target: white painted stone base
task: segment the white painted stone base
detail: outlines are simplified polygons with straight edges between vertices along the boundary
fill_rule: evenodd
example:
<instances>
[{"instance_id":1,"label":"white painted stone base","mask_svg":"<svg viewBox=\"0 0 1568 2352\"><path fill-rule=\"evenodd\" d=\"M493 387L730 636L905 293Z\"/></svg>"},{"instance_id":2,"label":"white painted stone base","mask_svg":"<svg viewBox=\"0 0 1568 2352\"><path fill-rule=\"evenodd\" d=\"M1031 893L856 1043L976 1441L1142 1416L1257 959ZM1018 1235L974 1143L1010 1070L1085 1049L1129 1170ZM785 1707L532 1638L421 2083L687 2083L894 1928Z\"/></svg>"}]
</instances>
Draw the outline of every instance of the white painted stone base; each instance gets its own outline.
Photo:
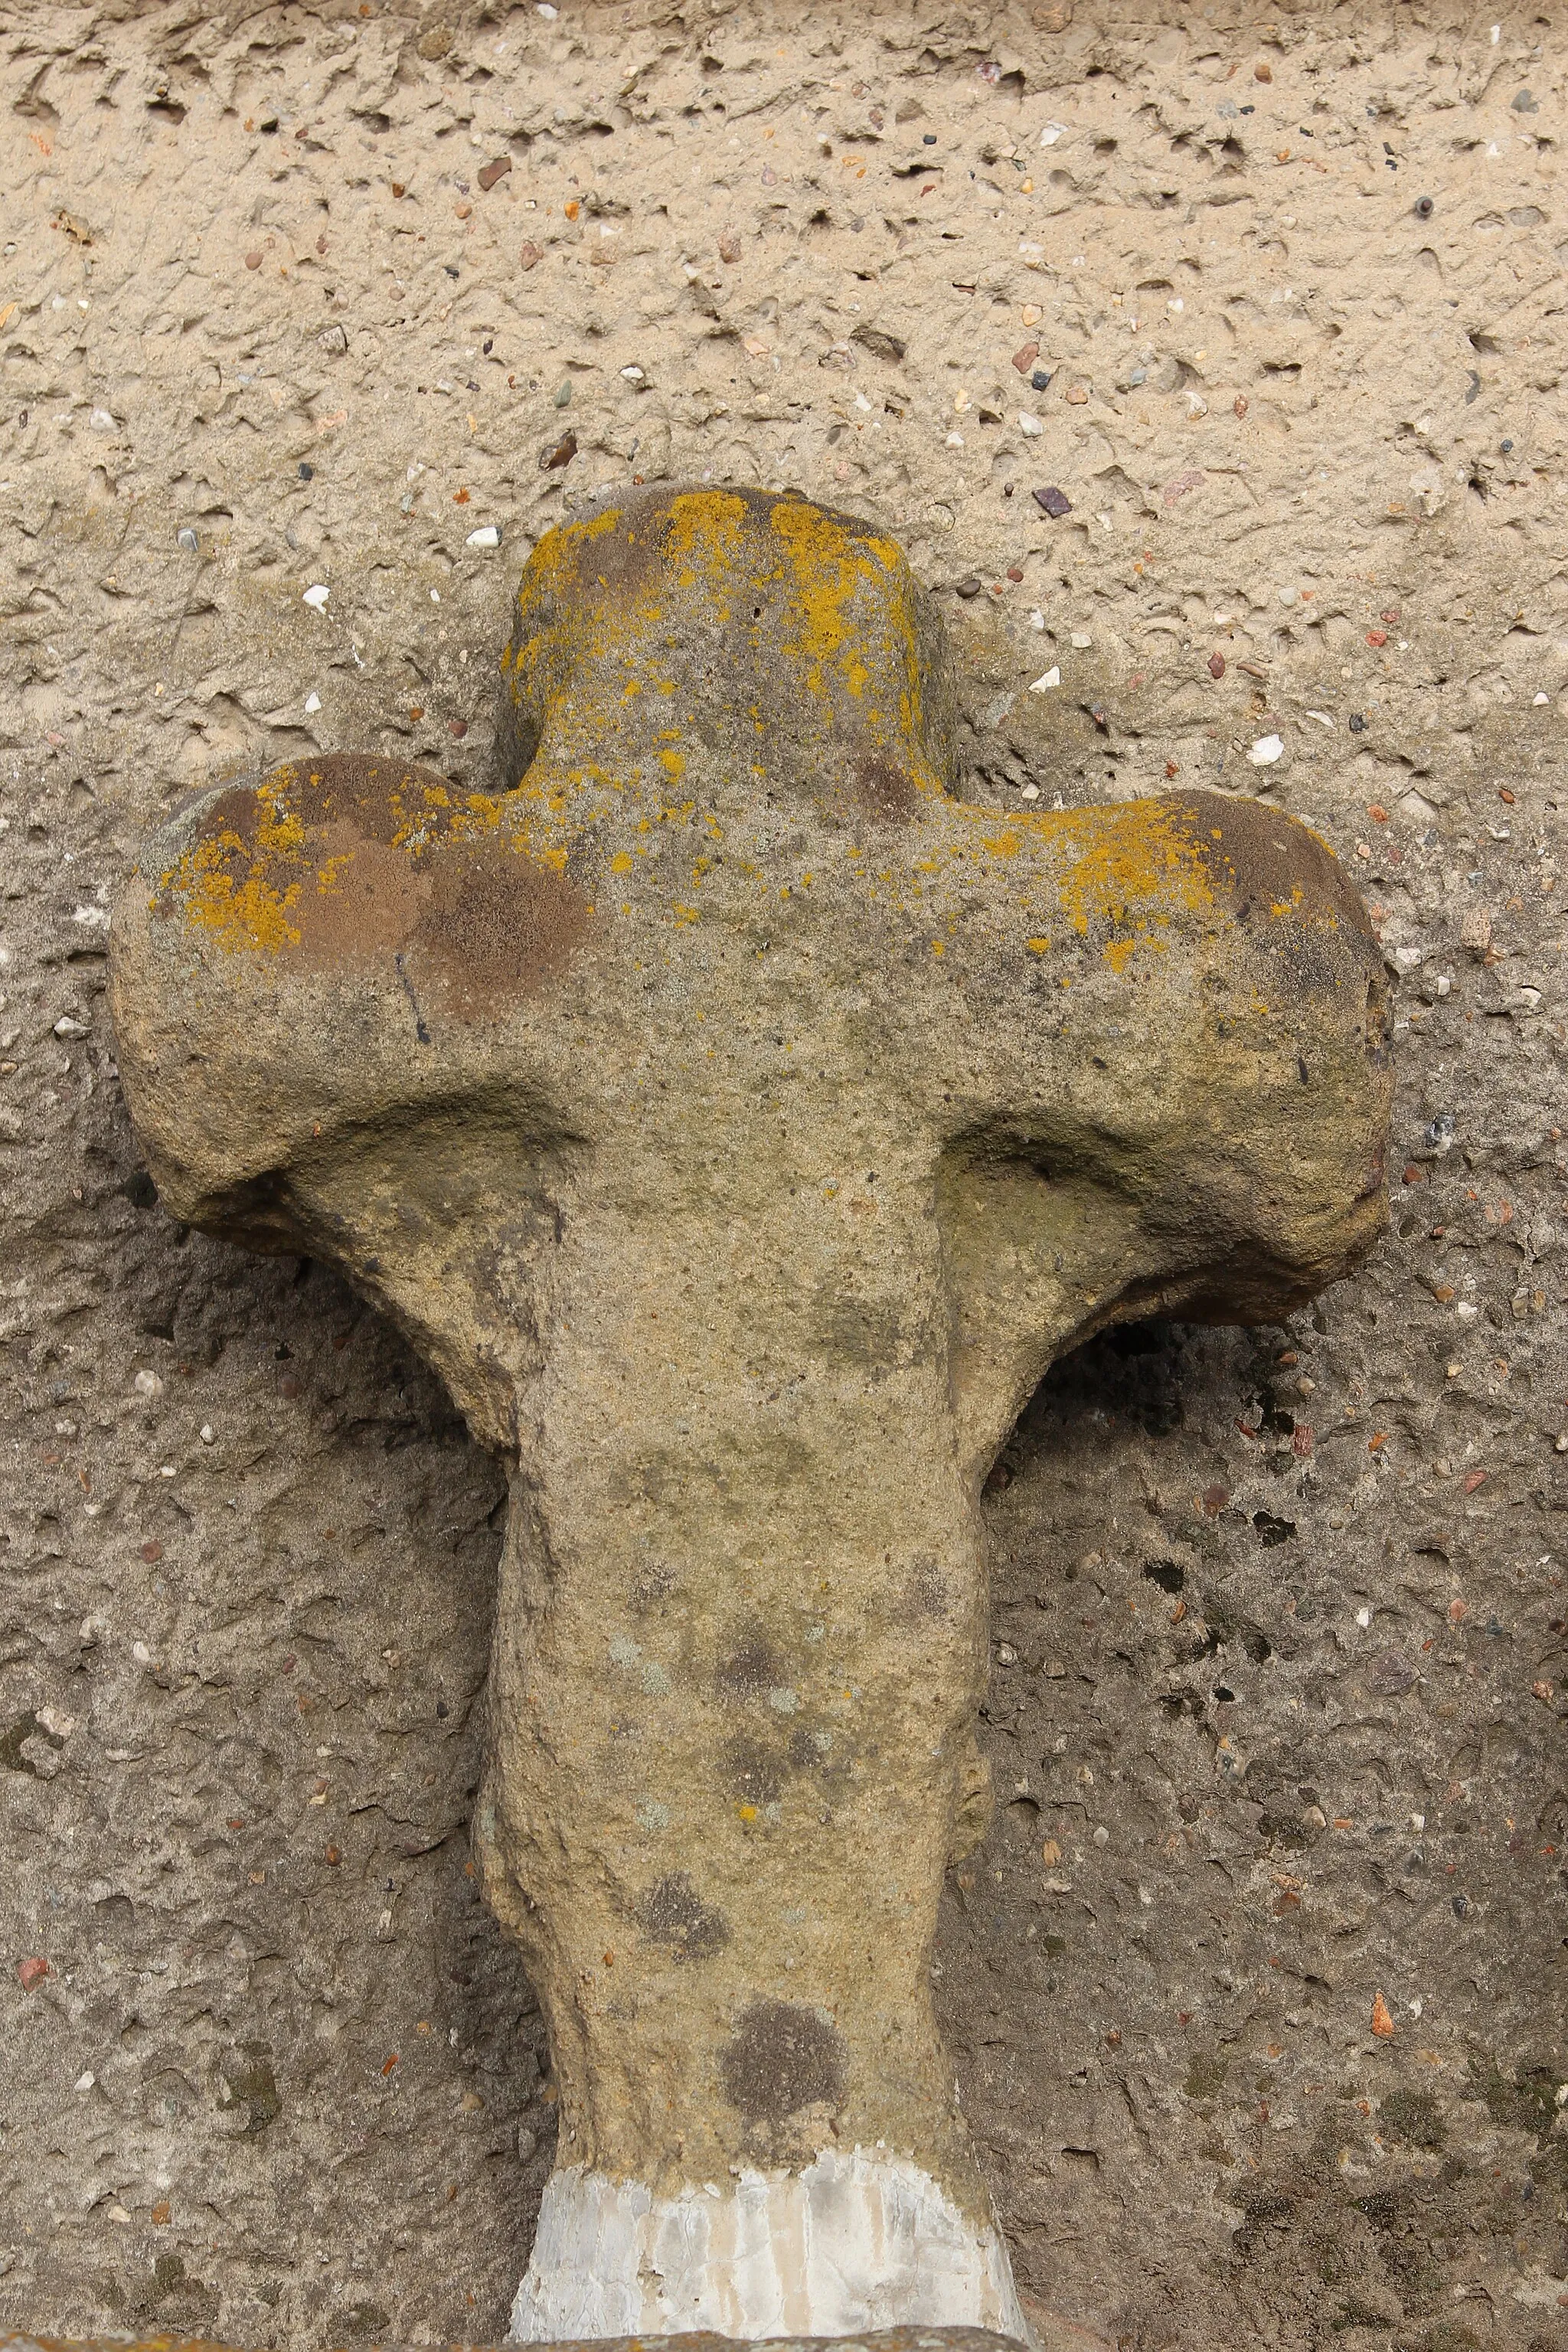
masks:
<instances>
[{"instance_id":1,"label":"white painted stone base","mask_svg":"<svg viewBox=\"0 0 1568 2352\"><path fill-rule=\"evenodd\" d=\"M555 2172L545 2188L532 2257L513 2305L511 2342L711 2330L745 2340L777 2335L839 2336L899 2325L977 2325L1030 2340L1015 2289L1006 2249L994 2227L976 2230L932 2178L909 2160L858 2147L847 2155L826 2150L801 2174L743 2172L723 2190L710 2185L658 2198L645 2186L577 2168Z\"/></svg>"}]
</instances>

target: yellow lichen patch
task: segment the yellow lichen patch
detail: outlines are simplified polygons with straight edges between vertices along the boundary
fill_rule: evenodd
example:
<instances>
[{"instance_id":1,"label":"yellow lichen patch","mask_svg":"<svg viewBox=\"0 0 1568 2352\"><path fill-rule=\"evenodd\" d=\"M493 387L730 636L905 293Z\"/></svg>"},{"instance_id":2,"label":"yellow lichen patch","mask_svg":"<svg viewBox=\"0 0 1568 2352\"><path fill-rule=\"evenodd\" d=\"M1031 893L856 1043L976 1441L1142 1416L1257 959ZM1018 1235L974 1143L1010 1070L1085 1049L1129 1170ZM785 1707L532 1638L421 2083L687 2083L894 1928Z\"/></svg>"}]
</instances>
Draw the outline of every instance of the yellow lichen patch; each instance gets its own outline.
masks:
<instances>
[{"instance_id":1,"label":"yellow lichen patch","mask_svg":"<svg viewBox=\"0 0 1568 2352\"><path fill-rule=\"evenodd\" d=\"M253 839L248 843L232 828L197 843L162 880L161 891L179 901L186 920L227 949L274 951L299 941L300 930L288 919L301 887L300 873L307 832L292 798L298 782L293 768L285 766L257 787L254 799L257 814ZM243 879L237 881L230 861L247 861Z\"/></svg>"},{"instance_id":2,"label":"yellow lichen patch","mask_svg":"<svg viewBox=\"0 0 1568 2352\"><path fill-rule=\"evenodd\" d=\"M1026 943L1027 952L1037 956L1042 956L1048 952L1050 945L1049 939L1045 937L1030 938Z\"/></svg>"},{"instance_id":3,"label":"yellow lichen patch","mask_svg":"<svg viewBox=\"0 0 1568 2352\"><path fill-rule=\"evenodd\" d=\"M807 663L806 686L814 695L825 691L824 667L831 664L851 694L860 699L871 671L851 644L851 623L847 608L857 589L870 586L876 597L876 611L888 612L888 580L897 580L902 559L891 542L853 534L837 517L800 500L781 500L772 509L770 520L792 562L799 638L786 648ZM884 653L893 667L905 667L912 677L917 672L912 626L902 597L896 599Z\"/></svg>"},{"instance_id":4,"label":"yellow lichen patch","mask_svg":"<svg viewBox=\"0 0 1568 2352\"><path fill-rule=\"evenodd\" d=\"M1178 812L1152 800L1125 803L1111 815L1088 812L1065 813L1068 822L1059 827L1068 862L1058 891L1076 930L1087 932L1090 920L1123 920L1129 908L1147 907L1160 921L1180 913L1202 912L1213 907L1214 898L1202 852L1184 827Z\"/></svg>"},{"instance_id":5,"label":"yellow lichen patch","mask_svg":"<svg viewBox=\"0 0 1568 2352\"><path fill-rule=\"evenodd\" d=\"M462 806L453 812L448 830L449 837L460 840L499 830L504 812L502 800L498 796L480 793L467 794Z\"/></svg>"},{"instance_id":6,"label":"yellow lichen patch","mask_svg":"<svg viewBox=\"0 0 1568 2352\"><path fill-rule=\"evenodd\" d=\"M672 564L686 566L681 577L685 585L700 584L728 607L722 593L733 579L746 512L744 500L733 493L710 490L680 494L670 500L667 554Z\"/></svg>"},{"instance_id":7,"label":"yellow lichen patch","mask_svg":"<svg viewBox=\"0 0 1568 2352\"><path fill-rule=\"evenodd\" d=\"M237 834L227 831L195 845L162 880L161 889L179 901L187 924L205 932L227 950L251 950L275 952L300 940L300 932L289 919L289 911L300 895L298 878L279 889L253 860L246 878L237 886L225 860L246 856L246 845Z\"/></svg>"},{"instance_id":8,"label":"yellow lichen patch","mask_svg":"<svg viewBox=\"0 0 1568 2352\"><path fill-rule=\"evenodd\" d=\"M611 872L619 875L632 871L633 860L629 854L624 851L616 854L611 861Z\"/></svg>"}]
</instances>

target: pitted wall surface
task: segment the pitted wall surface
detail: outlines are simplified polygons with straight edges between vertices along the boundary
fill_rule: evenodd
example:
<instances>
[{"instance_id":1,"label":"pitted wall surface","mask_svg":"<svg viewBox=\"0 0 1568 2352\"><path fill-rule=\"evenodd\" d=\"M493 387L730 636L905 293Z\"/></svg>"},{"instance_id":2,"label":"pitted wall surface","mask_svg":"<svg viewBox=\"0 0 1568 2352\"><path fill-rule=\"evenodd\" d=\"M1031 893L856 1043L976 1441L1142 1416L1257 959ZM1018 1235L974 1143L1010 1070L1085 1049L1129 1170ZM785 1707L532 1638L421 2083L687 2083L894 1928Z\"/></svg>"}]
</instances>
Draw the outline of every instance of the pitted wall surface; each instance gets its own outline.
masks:
<instances>
[{"instance_id":1,"label":"pitted wall surface","mask_svg":"<svg viewBox=\"0 0 1568 2352\"><path fill-rule=\"evenodd\" d=\"M994 1828L949 1884L937 1990L967 2110L1026 2292L1112 2342L1560 2350L1568 2341L1568 2005L1562 793L1566 687L1562 119L1568 28L1558 12L1068 5L1018 9L583 8L557 11L22 9L5 24L0 431L0 1199L7 1463L0 1578L0 2320L64 2332L180 2330L254 2344L499 2334L552 2156L552 2094L531 1990L476 1894L468 1851L502 1482L395 1336L321 1271L182 1234L137 1170L102 996L105 911L143 832L192 787L345 747L426 763L470 789L495 775L496 667L522 557L589 494L635 478L795 487L891 530L935 595L958 656L966 793L1006 809L1217 785L1308 816L1361 881L1390 963L1400 1080L1388 1236L1367 1271L1286 1327L1247 1333L1140 1326L1056 1368L992 1475Z\"/></svg>"}]
</instances>

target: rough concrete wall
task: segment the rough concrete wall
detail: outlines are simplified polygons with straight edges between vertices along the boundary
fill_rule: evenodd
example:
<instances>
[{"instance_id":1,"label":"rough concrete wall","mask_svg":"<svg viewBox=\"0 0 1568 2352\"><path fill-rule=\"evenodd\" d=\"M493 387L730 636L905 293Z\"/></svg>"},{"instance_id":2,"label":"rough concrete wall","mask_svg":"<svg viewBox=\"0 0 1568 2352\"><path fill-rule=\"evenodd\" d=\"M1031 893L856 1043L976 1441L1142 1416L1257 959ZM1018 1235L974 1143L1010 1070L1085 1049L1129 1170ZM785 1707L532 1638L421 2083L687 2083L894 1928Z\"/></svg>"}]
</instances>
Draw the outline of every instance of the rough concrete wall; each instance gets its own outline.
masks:
<instances>
[{"instance_id":1,"label":"rough concrete wall","mask_svg":"<svg viewBox=\"0 0 1568 2352\"><path fill-rule=\"evenodd\" d=\"M551 2096L534 2002L466 1874L500 1483L395 1339L318 1270L255 1261L172 1227L138 1177L101 1001L104 908L147 822L190 785L315 747L395 748L482 781L509 586L531 540L587 488L638 475L787 483L887 518L940 595L962 652L975 793L1098 799L1185 779L1267 793L1318 823L1363 881L1399 982L1393 1230L1368 1272L1285 1332L1132 1331L1058 1368L994 1476L996 1827L952 1884L938 1963L947 2033L1026 2289L1128 2345L1568 2346L1563 1507L1562 782L1565 680L1562 117L1568 29L1557 12L1063 3L1023 11L584 8L414 18L371 1L338 10L25 9L5 29L0 772L0 1265L8 1459L0 1572L0 2323L219 2330L247 2343L498 2333L551 2155Z\"/></svg>"}]
</instances>

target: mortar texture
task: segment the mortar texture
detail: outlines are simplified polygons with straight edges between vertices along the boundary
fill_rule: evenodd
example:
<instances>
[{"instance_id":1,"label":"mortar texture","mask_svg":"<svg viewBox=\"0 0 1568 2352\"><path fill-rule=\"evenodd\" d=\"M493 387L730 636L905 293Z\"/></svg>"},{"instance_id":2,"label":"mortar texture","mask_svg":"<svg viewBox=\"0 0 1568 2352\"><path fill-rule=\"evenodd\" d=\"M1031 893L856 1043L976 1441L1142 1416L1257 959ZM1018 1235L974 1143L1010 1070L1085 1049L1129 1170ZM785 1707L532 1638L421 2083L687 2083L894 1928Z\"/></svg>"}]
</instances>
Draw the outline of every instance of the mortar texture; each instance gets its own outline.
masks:
<instances>
[{"instance_id":1,"label":"mortar texture","mask_svg":"<svg viewBox=\"0 0 1568 2352\"><path fill-rule=\"evenodd\" d=\"M1394 1230L1367 1273L1270 1334L1152 1325L1099 1341L1050 1375L992 1476L993 1674L983 1733L1004 1803L986 1846L951 1876L932 1974L971 2129L1026 2291L1132 2343L1558 2344L1563 2331L1562 1577L1560 771L1563 663L1556 159L1563 28L1548 18L1282 10L1268 18L1083 8L819 23L765 13L426 17L14 15L7 47L5 707L6 1369L16 1428L4 1639L7 1945L0 2312L33 2325L218 2328L240 2341L499 2332L552 2148L533 1993L476 1900L467 1841L502 1494L404 1344L317 1267L257 1261L169 1226L137 1169L101 1003L103 914L145 828L186 788L353 743L477 787L492 780L489 680L517 558L572 499L629 476L791 485L885 521L952 621L965 796L1016 814L1025 787L1078 807L1194 782L1268 792L1313 821L1362 874L1397 987Z\"/></svg>"}]
</instances>

